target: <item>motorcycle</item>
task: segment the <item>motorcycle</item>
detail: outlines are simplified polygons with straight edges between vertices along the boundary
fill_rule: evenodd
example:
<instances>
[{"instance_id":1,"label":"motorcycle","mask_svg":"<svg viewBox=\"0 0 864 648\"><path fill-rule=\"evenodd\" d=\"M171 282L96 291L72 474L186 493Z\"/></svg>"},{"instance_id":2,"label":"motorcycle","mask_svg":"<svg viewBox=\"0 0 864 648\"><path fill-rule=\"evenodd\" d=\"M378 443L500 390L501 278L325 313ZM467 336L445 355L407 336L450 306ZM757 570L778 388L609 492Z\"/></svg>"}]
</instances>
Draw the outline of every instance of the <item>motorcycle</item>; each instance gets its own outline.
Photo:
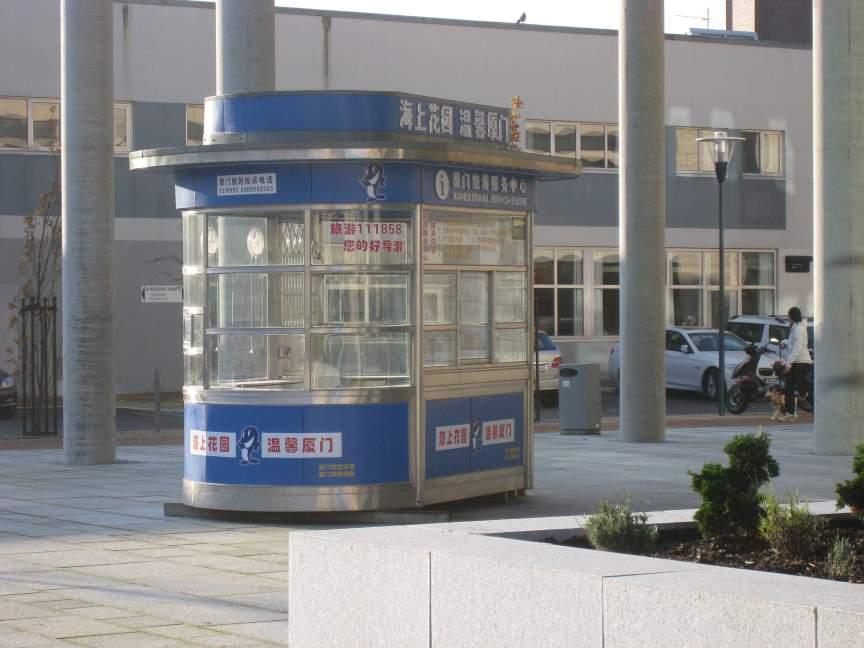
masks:
<instances>
[{"instance_id":1,"label":"motorcycle","mask_svg":"<svg viewBox=\"0 0 864 648\"><path fill-rule=\"evenodd\" d=\"M772 363L772 374L776 380L770 382L759 375L758 368L762 355L775 353L766 345L759 347L752 344L745 349L748 357L734 368L731 376L734 383L727 392L727 411L736 415L744 413L751 402L766 398L770 390L775 390L781 393L785 390L785 383L790 370L789 364L780 357ZM812 365L803 389L796 391L798 406L804 411L813 412L813 374ZM770 344L780 347L780 341L772 337Z\"/></svg>"}]
</instances>

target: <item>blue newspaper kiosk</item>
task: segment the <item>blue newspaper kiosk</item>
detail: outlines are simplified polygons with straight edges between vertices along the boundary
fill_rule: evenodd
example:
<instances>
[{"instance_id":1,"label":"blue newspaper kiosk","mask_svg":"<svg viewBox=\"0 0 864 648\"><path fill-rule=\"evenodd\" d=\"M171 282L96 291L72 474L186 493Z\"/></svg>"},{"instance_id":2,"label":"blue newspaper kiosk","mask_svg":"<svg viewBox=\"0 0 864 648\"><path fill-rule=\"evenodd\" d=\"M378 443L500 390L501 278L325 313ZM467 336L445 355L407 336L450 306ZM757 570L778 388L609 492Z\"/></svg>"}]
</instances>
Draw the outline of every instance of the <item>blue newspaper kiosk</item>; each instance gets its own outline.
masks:
<instances>
[{"instance_id":1,"label":"blue newspaper kiosk","mask_svg":"<svg viewBox=\"0 0 864 648\"><path fill-rule=\"evenodd\" d=\"M330 91L218 96L205 101L204 146L132 152L131 169L172 169L183 226L183 333L185 424L183 497L185 505L208 509L254 511L340 511L412 507L531 487L533 346L531 273L532 226L537 180L570 178L579 174L576 160L513 151L508 109L398 93Z\"/></svg>"}]
</instances>

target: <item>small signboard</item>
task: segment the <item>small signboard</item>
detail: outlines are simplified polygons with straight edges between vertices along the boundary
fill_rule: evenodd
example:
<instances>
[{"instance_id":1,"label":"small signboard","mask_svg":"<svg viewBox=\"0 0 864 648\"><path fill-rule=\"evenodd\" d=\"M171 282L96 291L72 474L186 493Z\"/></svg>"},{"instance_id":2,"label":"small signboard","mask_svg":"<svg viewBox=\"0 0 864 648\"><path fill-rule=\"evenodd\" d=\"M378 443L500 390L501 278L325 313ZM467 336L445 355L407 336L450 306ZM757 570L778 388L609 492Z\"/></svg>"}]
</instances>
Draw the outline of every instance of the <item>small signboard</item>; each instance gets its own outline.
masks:
<instances>
[{"instance_id":1,"label":"small signboard","mask_svg":"<svg viewBox=\"0 0 864 648\"><path fill-rule=\"evenodd\" d=\"M140 293L142 303L182 303L183 299L181 285L151 285L149 286L142 286Z\"/></svg>"}]
</instances>

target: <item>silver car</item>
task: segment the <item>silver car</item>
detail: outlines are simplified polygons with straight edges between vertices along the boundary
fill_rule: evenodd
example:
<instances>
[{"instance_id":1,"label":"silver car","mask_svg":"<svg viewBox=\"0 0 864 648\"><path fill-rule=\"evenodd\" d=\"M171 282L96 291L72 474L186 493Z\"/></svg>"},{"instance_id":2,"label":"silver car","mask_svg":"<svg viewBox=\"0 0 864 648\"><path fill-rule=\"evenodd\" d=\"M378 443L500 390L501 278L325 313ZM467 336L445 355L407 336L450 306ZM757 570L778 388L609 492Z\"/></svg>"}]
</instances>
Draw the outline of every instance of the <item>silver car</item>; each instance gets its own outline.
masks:
<instances>
[{"instance_id":1,"label":"silver car","mask_svg":"<svg viewBox=\"0 0 864 648\"><path fill-rule=\"evenodd\" d=\"M561 360L561 351L548 335L542 331L537 331L537 347L539 355L539 390L542 392L547 392L552 391L557 393ZM538 363L534 362L535 368Z\"/></svg>"},{"instance_id":2,"label":"silver car","mask_svg":"<svg viewBox=\"0 0 864 648\"><path fill-rule=\"evenodd\" d=\"M719 388L719 353L718 332L714 329L701 329L678 327L667 327L666 332L665 357L666 361L666 388L701 392L711 399L716 399ZM732 333L727 332L724 337L725 341L725 371L727 388L732 385L731 374L736 365L746 357L745 349L748 344ZM620 380L620 354L617 344L610 350L609 367L610 378L618 385Z\"/></svg>"}]
</instances>

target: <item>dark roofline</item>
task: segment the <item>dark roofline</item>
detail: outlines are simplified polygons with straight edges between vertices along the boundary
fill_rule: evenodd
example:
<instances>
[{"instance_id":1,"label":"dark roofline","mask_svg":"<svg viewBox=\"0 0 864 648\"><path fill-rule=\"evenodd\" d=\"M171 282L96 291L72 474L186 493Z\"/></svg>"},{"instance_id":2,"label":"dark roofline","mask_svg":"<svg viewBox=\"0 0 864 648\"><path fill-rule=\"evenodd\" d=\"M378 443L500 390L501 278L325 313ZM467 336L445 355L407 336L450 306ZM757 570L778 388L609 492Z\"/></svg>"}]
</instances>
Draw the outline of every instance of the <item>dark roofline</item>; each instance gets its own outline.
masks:
<instances>
[{"instance_id":1,"label":"dark roofline","mask_svg":"<svg viewBox=\"0 0 864 648\"><path fill-rule=\"evenodd\" d=\"M473 28L498 29L567 34L577 34L597 36L617 36L617 30L577 27L506 23L500 22L437 18L370 13L309 9L276 6L277 14L354 19L360 20L412 23ZM671 41L697 42L733 46L758 47L805 50L813 49L811 45L771 41L751 41L679 34L665 34L665 39ZM114 0L115 4L170 6L213 10L215 3L211 1L181 0Z\"/></svg>"}]
</instances>

